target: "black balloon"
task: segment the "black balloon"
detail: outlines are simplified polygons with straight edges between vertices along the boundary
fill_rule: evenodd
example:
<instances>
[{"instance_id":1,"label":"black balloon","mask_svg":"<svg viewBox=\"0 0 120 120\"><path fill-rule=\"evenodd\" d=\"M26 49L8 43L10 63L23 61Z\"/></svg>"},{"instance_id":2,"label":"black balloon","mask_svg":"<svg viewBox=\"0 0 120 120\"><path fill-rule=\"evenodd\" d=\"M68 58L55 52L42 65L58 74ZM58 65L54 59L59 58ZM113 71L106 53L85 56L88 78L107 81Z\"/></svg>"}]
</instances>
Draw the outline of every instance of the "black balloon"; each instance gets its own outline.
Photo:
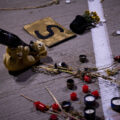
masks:
<instances>
[{"instance_id":1,"label":"black balloon","mask_svg":"<svg viewBox=\"0 0 120 120\"><path fill-rule=\"evenodd\" d=\"M74 20L70 23L70 28L74 33L81 34L83 33L91 27L92 27L94 26L90 23L88 23L88 22L83 16L79 15L77 15Z\"/></svg>"},{"instance_id":2,"label":"black balloon","mask_svg":"<svg viewBox=\"0 0 120 120\"><path fill-rule=\"evenodd\" d=\"M6 46L15 48L16 47L20 45L27 46L29 46L17 36L16 35L2 29L0 29L0 44L6 45Z\"/></svg>"}]
</instances>

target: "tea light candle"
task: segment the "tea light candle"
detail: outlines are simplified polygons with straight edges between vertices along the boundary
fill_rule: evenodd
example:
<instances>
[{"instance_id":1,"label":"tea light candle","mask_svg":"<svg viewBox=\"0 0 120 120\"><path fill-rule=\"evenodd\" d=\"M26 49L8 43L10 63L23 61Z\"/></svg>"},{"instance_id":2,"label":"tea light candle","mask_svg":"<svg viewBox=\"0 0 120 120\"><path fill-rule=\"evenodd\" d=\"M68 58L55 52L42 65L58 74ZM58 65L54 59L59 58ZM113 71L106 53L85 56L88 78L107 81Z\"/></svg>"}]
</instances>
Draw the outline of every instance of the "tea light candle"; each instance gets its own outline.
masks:
<instances>
[{"instance_id":1,"label":"tea light candle","mask_svg":"<svg viewBox=\"0 0 120 120\"><path fill-rule=\"evenodd\" d=\"M113 104L118 105L120 105L120 100L116 99L117 100L113 100Z\"/></svg>"},{"instance_id":2,"label":"tea light candle","mask_svg":"<svg viewBox=\"0 0 120 120\"><path fill-rule=\"evenodd\" d=\"M93 95L89 94L84 97L84 102L87 107L95 105L95 97Z\"/></svg>"},{"instance_id":3,"label":"tea light candle","mask_svg":"<svg viewBox=\"0 0 120 120\"><path fill-rule=\"evenodd\" d=\"M111 105L112 109L118 112L120 112L120 97L115 97L111 99Z\"/></svg>"},{"instance_id":4,"label":"tea light candle","mask_svg":"<svg viewBox=\"0 0 120 120\"><path fill-rule=\"evenodd\" d=\"M71 102L67 101L63 101L61 105L62 107L65 111L69 111L71 107Z\"/></svg>"},{"instance_id":5,"label":"tea light candle","mask_svg":"<svg viewBox=\"0 0 120 120\"><path fill-rule=\"evenodd\" d=\"M84 116L86 119L87 120L95 120L96 115L95 114L95 109L93 108L85 108L84 112Z\"/></svg>"},{"instance_id":6,"label":"tea light candle","mask_svg":"<svg viewBox=\"0 0 120 120\"><path fill-rule=\"evenodd\" d=\"M88 115L89 114L94 113L94 110L93 109L89 109L85 111Z\"/></svg>"}]
</instances>

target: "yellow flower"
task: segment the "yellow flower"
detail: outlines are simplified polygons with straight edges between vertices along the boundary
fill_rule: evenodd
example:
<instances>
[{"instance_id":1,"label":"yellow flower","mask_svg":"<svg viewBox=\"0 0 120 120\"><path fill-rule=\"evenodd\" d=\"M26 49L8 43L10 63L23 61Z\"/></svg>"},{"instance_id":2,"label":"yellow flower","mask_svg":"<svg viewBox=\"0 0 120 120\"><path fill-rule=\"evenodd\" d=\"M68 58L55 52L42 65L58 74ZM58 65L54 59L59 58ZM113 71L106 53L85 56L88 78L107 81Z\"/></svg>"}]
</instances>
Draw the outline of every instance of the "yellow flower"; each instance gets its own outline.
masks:
<instances>
[{"instance_id":1,"label":"yellow flower","mask_svg":"<svg viewBox=\"0 0 120 120\"><path fill-rule=\"evenodd\" d=\"M91 18L95 20L97 18L95 16L91 16Z\"/></svg>"},{"instance_id":2,"label":"yellow flower","mask_svg":"<svg viewBox=\"0 0 120 120\"><path fill-rule=\"evenodd\" d=\"M87 15L89 15L90 14L89 10L86 10L85 13Z\"/></svg>"},{"instance_id":3,"label":"yellow flower","mask_svg":"<svg viewBox=\"0 0 120 120\"><path fill-rule=\"evenodd\" d=\"M97 13L96 12L92 12L91 13L93 16L97 16Z\"/></svg>"},{"instance_id":4,"label":"yellow flower","mask_svg":"<svg viewBox=\"0 0 120 120\"><path fill-rule=\"evenodd\" d=\"M99 22L100 20L99 16L96 16L96 21Z\"/></svg>"}]
</instances>

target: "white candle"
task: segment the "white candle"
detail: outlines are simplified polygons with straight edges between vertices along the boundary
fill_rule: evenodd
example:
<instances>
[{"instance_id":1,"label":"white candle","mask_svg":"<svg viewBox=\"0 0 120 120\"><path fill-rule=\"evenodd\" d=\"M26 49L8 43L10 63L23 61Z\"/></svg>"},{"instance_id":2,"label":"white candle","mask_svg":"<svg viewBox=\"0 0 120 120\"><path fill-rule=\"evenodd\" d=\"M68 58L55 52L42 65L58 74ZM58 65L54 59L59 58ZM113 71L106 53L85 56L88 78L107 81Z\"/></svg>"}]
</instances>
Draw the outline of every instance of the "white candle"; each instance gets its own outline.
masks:
<instances>
[{"instance_id":1,"label":"white candle","mask_svg":"<svg viewBox=\"0 0 120 120\"><path fill-rule=\"evenodd\" d=\"M84 99L87 101L94 101L96 99L92 96L88 96Z\"/></svg>"},{"instance_id":2,"label":"white candle","mask_svg":"<svg viewBox=\"0 0 120 120\"><path fill-rule=\"evenodd\" d=\"M120 99L115 99L117 100L114 100L111 102L115 105L120 105Z\"/></svg>"},{"instance_id":3,"label":"white candle","mask_svg":"<svg viewBox=\"0 0 120 120\"><path fill-rule=\"evenodd\" d=\"M89 109L85 111L88 115L89 114L94 113L94 110L93 109Z\"/></svg>"}]
</instances>

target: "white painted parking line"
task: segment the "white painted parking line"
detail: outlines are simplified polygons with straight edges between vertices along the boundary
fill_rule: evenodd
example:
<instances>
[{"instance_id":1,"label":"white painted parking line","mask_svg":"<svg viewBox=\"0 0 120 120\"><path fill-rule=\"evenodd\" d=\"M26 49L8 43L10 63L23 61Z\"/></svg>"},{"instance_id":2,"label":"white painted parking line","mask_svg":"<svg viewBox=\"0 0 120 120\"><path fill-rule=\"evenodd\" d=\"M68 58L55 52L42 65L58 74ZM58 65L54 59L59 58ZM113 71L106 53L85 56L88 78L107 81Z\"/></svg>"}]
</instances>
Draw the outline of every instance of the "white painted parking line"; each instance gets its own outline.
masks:
<instances>
[{"instance_id":1,"label":"white painted parking line","mask_svg":"<svg viewBox=\"0 0 120 120\"><path fill-rule=\"evenodd\" d=\"M108 34L106 25L105 23L101 23L95 28L94 28L91 30L92 34L93 44L95 56L96 62L96 67L98 67L112 65L113 61L112 54L110 46ZM99 78L99 84L101 96L102 103L104 115L106 120L118 120L118 115L120 119L120 114L119 114L115 112L111 109L111 99L114 97L118 97L119 95L118 89L115 85L111 85L108 81L101 78ZM91 11L96 11L99 16L101 20L101 21L105 21L104 16L102 5L100 2L100 0L88 0L88 4L90 12ZM102 74L105 74L104 71L101 71Z\"/></svg>"}]
</instances>

